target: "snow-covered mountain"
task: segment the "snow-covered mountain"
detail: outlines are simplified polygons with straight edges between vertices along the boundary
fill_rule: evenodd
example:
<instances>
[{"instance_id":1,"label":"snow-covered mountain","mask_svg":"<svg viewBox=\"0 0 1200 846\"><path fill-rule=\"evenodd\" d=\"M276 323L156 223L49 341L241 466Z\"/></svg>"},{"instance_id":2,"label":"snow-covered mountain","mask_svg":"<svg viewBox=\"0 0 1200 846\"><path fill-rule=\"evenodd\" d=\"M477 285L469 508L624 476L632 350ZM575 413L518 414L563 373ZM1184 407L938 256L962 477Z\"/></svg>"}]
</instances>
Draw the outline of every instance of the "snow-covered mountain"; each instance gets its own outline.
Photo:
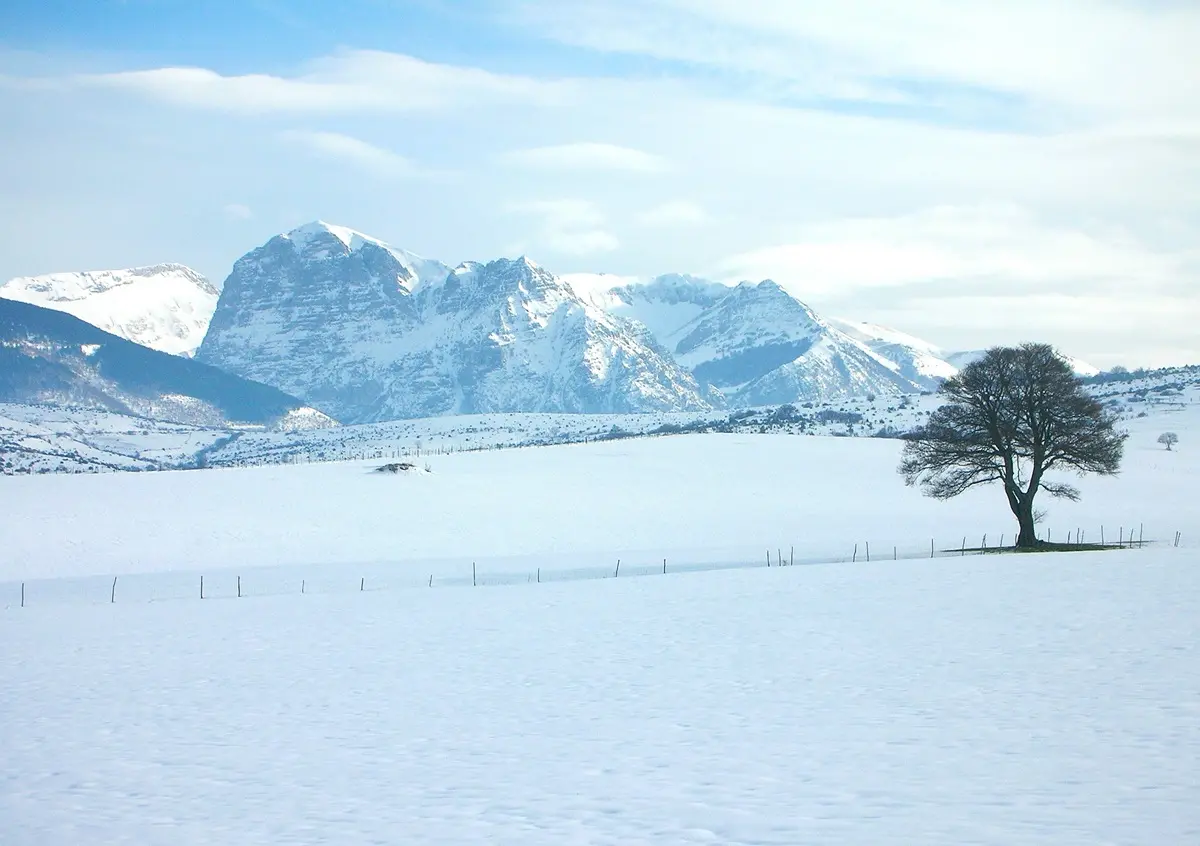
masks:
<instances>
[{"instance_id":1,"label":"snow-covered mountain","mask_svg":"<svg viewBox=\"0 0 1200 846\"><path fill-rule=\"evenodd\" d=\"M601 274L570 274L563 278L585 299L608 312L637 321L646 327L664 345L674 333L729 294L729 286L685 274L669 274L656 277L645 283Z\"/></svg>"},{"instance_id":2,"label":"snow-covered mountain","mask_svg":"<svg viewBox=\"0 0 1200 846\"><path fill-rule=\"evenodd\" d=\"M640 325L583 299L572 286L525 258L464 264L453 270L343 227L317 222L277 237L239 259L226 282L198 358L206 362L293 393L346 423L446 414L521 411L615 412L706 409L722 398L705 392Z\"/></svg>"},{"instance_id":3,"label":"snow-covered mountain","mask_svg":"<svg viewBox=\"0 0 1200 846\"><path fill-rule=\"evenodd\" d=\"M65 312L115 335L162 352L190 357L201 343L218 298L218 290L202 276L180 264L162 264L123 270L63 273L14 278L0 286L0 297Z\"/></svg>"},{"instance_id":4,"label":"snow-covered mountain","mask_svg":"<svg viewBox=\"0 0 1200 846\"><path fill-rule=\"evenodd\" d=\"M772 281L727 285L679 273L641 281L629 277L581 273L559 277L523 258L449 267L348 228L317 221L278 236L239 259L220 294L202 277L179 265L14 279L0 288L0 296L63 310L127 339L160 350L190 356L207 328L199 354L204 361L288 392L347 422L363 422L446 414L561 411L603 413L680 410L821 401L932 390L980 353L947 353L928 342L885 327L824 318ZM1081 362L1074 362L1082 376L1096 371Z\"/></svg>"},{"instance_id":5,"label":"snow-covered mountain","mask_svg":"<svg viewBox=\"0 0 1200 846\"><path fill-rule=\"evenodd\" d=\"M867 346L839 331L773 281L767 280L757 283L744 282L724 290L724 294L662 341L699 381L722 390L733 404L746 406L835 399L876 394L916 393L921 387L903 376L894 363L872 352ZM704 290L707 295L719 293L714 289L698 289L696 280L685 280L684 291Z\"/></svg>"},{"instance_id":6,"label":"snow-covered mountain","mask_svg":"<svg viewBox=\"0 0 1200 846\"><path fill-rule=\"evenodd\" d=\"M246 380L193 360L156 351L109 333L66 313L0 298L0 402L82 406L175 422L211 426L237 424L285 428L335 425L333 421L276 388Z\"/></svg>"},{"instance_id":7,"label":"snow-covered mountain","mask_svg":"<svg viewBox=\"0 0 1200 846\"><path fill-rule=\"evenodd\" d=\"M980 359L986 354L986 350L970 350L950 353L946 357L948 362L960 369ZM1100 369L1086 362L1060 352L1060 354L1072 368L1077 376L1084 377L1091 377L1100 374Z\"/></svg>"},{"instance_id":8,"label":"snow-covered mountain","mask_svg":"<svg viewBox=\"0 0 1200 846\"><path fill-rule=\"evenodd\" d=\"M827 321L839 330L862 343L883 358L897 365L899 373L907 379L927 389L935 389L940 382L955 375L960 368L949 360L949 354L931 343L899 331L885 327L863 322L854 322L832 318Z\"/></svg>"}]
</instances>

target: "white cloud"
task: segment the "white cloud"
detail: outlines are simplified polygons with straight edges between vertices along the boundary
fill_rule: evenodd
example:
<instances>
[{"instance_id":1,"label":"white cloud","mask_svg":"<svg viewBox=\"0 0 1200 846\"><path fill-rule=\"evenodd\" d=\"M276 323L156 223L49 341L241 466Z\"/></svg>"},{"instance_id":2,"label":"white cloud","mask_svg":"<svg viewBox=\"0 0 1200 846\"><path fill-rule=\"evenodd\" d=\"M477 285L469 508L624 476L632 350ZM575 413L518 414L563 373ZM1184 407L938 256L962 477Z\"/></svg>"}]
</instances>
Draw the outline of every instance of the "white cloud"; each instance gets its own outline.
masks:
<instances>
[{"instance_id":1,"label":"white cloud","mask_svg":"<svg viewBox=\"0 0 1200 846\"><path fill-rule=\"evenodd\" d=\"M54 55L33 61L0 53L0 109L13 131L0 134L0 180L10 201L0 215L0 277L76 267L123 266L163 260L162 251L219 279L248 248L246 227L225 225L216 214L189 228L174 213L182 206L220 210L232 197L250 201L258 219L275 230L317 217L344 220L424 254L450 261L496 257L514 243L552 269L649 276L676 271L790 280L817 309L893 324L953 347L1023 339L1027 329L1087 359L1121 355L1131 364L1184 359L1196 348L1194 294L1200 263L1183 252L1200 242L1200 113L1192 73L1172 73L1200 6L1178 2L1173 13L1139 11L1118 1L1004 4L1012 20L982 27L930 0L903 5L771 3L764 0L602 0L566 7L543 0L510 0L524 6L527 21L568 41L639 54L637 77L586 77L596 58L558 45L533 64L553 68L535 78L432 63L385 53L345 52L286 71L232 75L185 68L73 75L114 57ZM426 164L470 174L448 191L442 179L410 179L402 192L368 189L345 168L390 178L427 177ZM931 105L952 110L956 120L894 119L887 114ZM512 203L524 197L588 197L582 200ZM830 109L828 97L872 102ZM341 165L312 167L318 154ZM1163 55L1141 55L1152 41ZM280 130L299 132L282 144Z\"/></svg>"},{"instance_id":2,"label":"white cloud","mask_svg":"<svg viewBox=\"0 0 1200 846\"><path fill-rule=\"evenodd\" d=\"M395 112L510 103L558 103L569 97L569 84L494 73L475 68L432 63L396 53L358 50L341 53L311 62L303 73L292 76L257 74L226 76L206 68L178 67L79 75L67 81L80 86L126 91L180 106L246 114L291 113Z\"/></svg>"},{"instance_id":3,"label":"white cloud","mask_svg":"<svg viewBox=\"0 0 1200 846\"><path fill-rule=\"evenodd\" d=\"M559 200L540 200L511 203L507 207L509 211L538 216L558 227L571 228L604 224L605 216L595 204L589 201L577 199L561 199Z\"/></svg>"},{"instance_id":4,"label":"white cloud","mask_svg":"<svg viewBox=\"0 0 1200 846\"><path fill-rule=\"evenodd\" d=\"M572 199L531 201L509 204L508 210L518 214L531 216L539 219L538 231L532 242L534 249L567 256L587 256L616 250L621 244L614 235L602 228L606 218L596 205L586 200ZM518 251L526 251L523 245Z\"/></svg>"},{"instance_id":5,"label":"white cloud","mask_svg":"<svg viewBox=\"0 0 1200 846\"><path fill-rule=\"evenodd\" d=\"M898 217L845 219L800 228L792 242L763 247L733 256L720 263L721 274L731 279L772 278L810 296L845 295L859 289L902 286L950 280L968 290L977 283L1055 286L1074 283L1120 283L1135 280L1140 286L1169 283L1179 278L1184 257L1149 250L1128 239L1109 233L1104 235L1046 226L1018 207L1007 206L941 207Z\"/></svg>"},{"instance_id":6,"label":"white cloud","mask_svg":"<svg viewBox=\"0 0 1200 846\"><path fill-rule=\"evenodd\" d=\"M231 220L248 220L253 218L253 212L248 206L238 203L231 203L224 206L223 212L226 217Z\"/></svg>"},{"instance_id":7,"label":"white cloud","mask_svg":"<svg viewBox=\"0 0 1200 846\"><path fill-rule=\"evenodd\" d=\"M567 231L551 231L544 234L541 243L551 252L572 256L587 256L616 250L620 245L619 240L608 231L597 230Z\"/></svg>"},{"instance_id":8,"label":"white cloud","mask_svg":"<svg viewBox=\"0 0 1200 846\"><path fill-rule=\"evenodd\" d=\"M680 227L700 225L709 222L710 218L706 211L700 206L689 201L678 200L667 202L635 214L635 220L642 225L650 227Z\"/></svg>"},{"instance_id":9,"label":"white cloud","mask_svg":"<svg viewBox=\"0 0 1200 846\"><path fill-rule=\"evenodd\" d=\"M521 0L513 5L521 20L566 43L753 74L782 83L784 93L855 100L916 101L944 98L950 92L929 90L929 83L957 88L957 96L990 93L1028 99L1038 106L1142 115L1200 113L1196 87L1195 45L1200 42L1200 8L1193 4L1149 4L1135 0L1044 2L1040 0L914 0L900 4L887 0L847 0L837 3L802 3L795 0L597 0L583 8L545 0Z\"/></svg>"},{"instance_id":10,"label":"white cloud","mask_svg":"<svg viewBox=\"0 0 1200 846\"><path fill-rule=\"evenodd\" d=\"M1131 362L1130 350L1138 350L1143 364L1181 363L1195 348L1193 325L1200 321L1200 303L1189 290L1200 267L1200 251L1152 249L1119 230L1055 226L1013 206L940 207L898 217L846 219L802 227L791 241L741 253L719 263L719 274L730 280L772 278L821 310L852 311L856 318L898 327L954 350L1030 340L1049 340L1100 366Z\"/></svg>"},{"instance_id":11,"label":"white cloud","mask_svg":"<svg viewBox=\"0 0 1200 846\"><path fill-rule=\"evenodd\" d=\"M668 169L668 162L662 157L639 150L606 143L580 142L511 151L502 155L502 160L522 167L551 170L602 170L647 173L661 172Z\"/></svg>"},{"instance_id":12,"label":"white cloud","mask_svg":"<svg viewBox=\"0 0 1200 846\"><path fill-rule=\"evenodd\" d=\"M353 137L333 132L288 130L281 134L284 139L303 146L314 154L346 163L380 177L391 178L403 178L421 176L424 172L404 156Z\"/></svg>"}]
</instances>

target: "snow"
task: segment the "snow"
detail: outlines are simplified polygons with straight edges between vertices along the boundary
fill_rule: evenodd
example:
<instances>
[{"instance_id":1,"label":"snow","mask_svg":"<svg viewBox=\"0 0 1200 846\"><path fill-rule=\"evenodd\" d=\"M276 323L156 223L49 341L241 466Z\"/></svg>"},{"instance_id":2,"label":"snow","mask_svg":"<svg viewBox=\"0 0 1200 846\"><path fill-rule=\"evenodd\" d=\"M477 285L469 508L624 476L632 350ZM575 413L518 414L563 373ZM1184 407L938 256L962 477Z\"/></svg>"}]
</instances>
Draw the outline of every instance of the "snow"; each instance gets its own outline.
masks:
<instances>
[{"instance_id":1,"label":"snow","mask_svg":"<svg viewBox=\"0 0 1200 846\"><path fill-rule=\"evenodd\" d=\"M0 404L0 473L72 473L114 470L144 470L183 466L192 461L197 453L229 437L228 431L118 414L98 409L15 404Z\"/></svg>"},{"instance_id":2,"label":"snow","mask_svg":"<svg viewBox=\"0 0 1200 846\"><path fill-rule=\"evenodd\" d=\"M957 374L959 368L947 360L947 354L941 349L927 341L890 328L864 322L853 322L841 319L829 319L829 323L842 332L866 345L876 353L894 362L894 369L902 369L906 365L910 366L915 374L926 379L948 379Z\"/></svg>"},{"instance_id":3,"label":"snow","mask_svg":"<svg viewBox=\"0 0 1200 846\"><path fill-rule=\"evenodd\" d=\"M605 308L607 303L611 302L611 292L616 288L632 285L642 284L640 277L606 273L575 272L562 274L558 277L570 286L576 294L582 299L593 301L598 307Z\"/></svg>"},{"instance_id":4,"label":"snow","mask_svg":"<svg viewBox=\"0 0 1200 846\"><path fill-rule=\"evenodd\" d=\"M996 490L938 504L899 484L896 441L761 435L688 436L429 457L432 473L375 474L376 461L183 472L3 478L0 490L0 675L0 837L6 845L455 843L996 844L1192 843L1200 837L1200 676L1195 633L1200 603L1199 415L1195 405L1157 406L1127 422L1132 434L1122 477L1084 480L1082 503L1046 502L1050 533L1145 523L1147 538L1184 533L1184 547L1032 556L924 557L929 538L1012 532ZM757 564L765 548L794 545L807 566L680 572L689 563ZM579 567L611 565L622 557L620 576L580 581ZM541 568L568 581L494 578ZM1179 450L1167 453L1154 440L1166 428L1180 433ZM674 571L649 575L665 555ZM469 588L474 560L482 587Z\"/></svg>"},{"instance_id":5,"label":"snow","mask_svg":"<svg viewBox=\"0 0 1200 846\"><path fill-rule=\"evenodd\" d=\"M282 237L290 241L297 251L311 258L323 258L325 253L316 250L313 243L330 234L343 244L349 252L354 252L369 244L386 250L413 274L416 279L406 288L411 292L421 285L442 282L452 271L448 266L405 250L393 247L383 241L348 227L317 220L303 225L283 234Z\"/></svg>"},{"instance_id":6,"label":"snow","mask_svg":"<svg viewBox=\"0 0 1200 846\"><path fill-rule=\"evenodd\" d=\"M1165 551L1019 559L1000 558L775 569L493 589L431 590L85 606L71 610L32 607L0 613L4 757L0 756L0 815L6 844L211 844L474 843L549 844L1000 844L1188 843L1200 836L1200 684L1194 640L1200 578L1195 554Z\"/></svg>"},{"instance_id":7,"label":"snow","mask_svg":"<svg viewBox=\"0 0 1200 846\"><path fill-rule=\"evenodd\" d=\"M855 543L911 554L926 550L932 537L943 547L1012 533L1012 521L996 491L983 489L942 504L905 487L896 471L901 443L895 440L732 434L681 436L428 456L433 473L417 479L381 479L368 472L384 460L216 469L199 472L14 477L0 486L0 511L7 516L0 580L178 571L311 566L323 576L332 568L370 568L370 575L396 583L422 583L432 574L461 577L475 560L481 572L520 572L610 565L619 557L628 564L756 562L766 549L791 548L805 561L849 557ZM1128 420L1131 436L1124 472L1118 478L1084 478L1081 503L1040 499L1053 538L1079 526L1097 540L1102 524L1111 533L1144 523L1147 538L1164 539L1200 523L1200 469L1187 445L1200 439L1200 405ZM1168 453L1155 440L1167 429L1180 434L1179 450Z\"/></svg>"},{"instance_id":8,"label":"snow","mask_svg":"<svg viewBox=\"0 0 1200 846\"><path fill-rule=\"evenodd\" d=\"M952 353L946 359L957 368L963 368L986 355L986 350L971 350ZM1066 354L1059 350L1060 354L1078 376L1089 377L1098 375L1101 371L1096 367L1084 361Z\"/></svg>"},{"instance_id":9,"label":"snow","mask_svg":"<svg viewBox=\"0 0 1200 846\"><path fill-rule=\"evenodd\" d=\"M120 337L166 353L190 356L199 347L217 303L218 292L205 278L183 265L164 264L123 270L47 274L43 276L14 278L0 286L0 297L65 312Z\"/></svg>"}]
</instances>

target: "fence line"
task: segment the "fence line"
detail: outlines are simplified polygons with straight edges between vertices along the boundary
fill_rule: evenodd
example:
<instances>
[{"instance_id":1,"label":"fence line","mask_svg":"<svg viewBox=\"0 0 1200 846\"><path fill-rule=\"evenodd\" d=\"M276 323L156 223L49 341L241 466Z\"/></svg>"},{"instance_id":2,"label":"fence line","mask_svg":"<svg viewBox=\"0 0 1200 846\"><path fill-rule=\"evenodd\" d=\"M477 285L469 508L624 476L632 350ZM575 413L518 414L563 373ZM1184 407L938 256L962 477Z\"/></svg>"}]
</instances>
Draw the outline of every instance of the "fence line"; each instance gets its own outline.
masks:
<instances>
[{"instance_id":1,"label":"fence line","mask_svg":"<svg viewBox=\"0 0 1200 846\"><path fill-rule=\"evenodd\" d=\"M764 560L747 559L703 562L684 561L638 564L616 559L615 566L599 566L483 571L472 561L470 574L416 573L411 562L394 562L403 573L372 574L370 586L366 575L354 574L350 565L302 565L250 568L261 579L243 581L243 573L231 568L210 572L206 591L205 574L197 571L170 571L114 576L92 576L28 580L19 582L19 606L116 603L119 577L122 597L135 603L195 599L198 578L200 600L316 594L382 591L442 587L489 587L736 570L820 565L857 564L863 559L859 549L866 549L865 561L871 562L870 542L855 543L842 555L820 555L797 558L792 545L786 558L778 546L774 559L768 546ZM911 547L901 554L898 545L893 545L893 555L882 560L900 561L1012 553L1014 548L1003 546L1004 534L996 545L990 547L984 534L979 546L968 546L966 536L957 544L939 549L935 538L930 541L929 554ZM1043 540L1053 550L1140 549L1157 541L1144 539L1144 526L1139 526L1138 533L1121 531L1119 540L1100 545L1088 543L1083 529L1067 530L1064 542L1052 543L1049 530ZM338 575L314 580L313 569L339 570ZM1176 531L1169 542L1176 549L1182 544L1182 533ZM6 587L16 595L18 582L9 582ZM378 561L371 568L393 565ZM17 603L9 601L3 607L12 609ZM358 575L358 586L353 585L353 575Z\"/></svg>"}]
</instances>

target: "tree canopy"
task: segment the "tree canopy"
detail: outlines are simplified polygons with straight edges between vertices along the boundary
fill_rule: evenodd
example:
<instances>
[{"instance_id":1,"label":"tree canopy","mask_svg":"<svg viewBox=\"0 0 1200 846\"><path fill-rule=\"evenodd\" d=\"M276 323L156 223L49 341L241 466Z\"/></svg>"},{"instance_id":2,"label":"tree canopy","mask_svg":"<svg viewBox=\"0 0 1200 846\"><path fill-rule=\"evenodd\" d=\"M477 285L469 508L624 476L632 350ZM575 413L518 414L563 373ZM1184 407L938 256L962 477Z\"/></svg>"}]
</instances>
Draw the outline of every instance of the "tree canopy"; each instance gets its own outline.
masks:
<instances>
[{"instance_id":1,"label":"tree canopy","mask_svg":"<svg viewBox=\"0 0 1200 846\"><path fill-rule=\"evenodd\" d=\"M927 495L941 499L952 498L975 486L999 483L1020 528L1016 546L1027 548L1037 545L1034 496L1041 490L1052 496L1079 499L1079 490L1058 478L1046 478L1051 471L1115 475L1119 470L1126 435L1115 430L1116 420L1084 387L1063 357L1047 344L1028 343L1019 347L995 347L942 385L940 392L946 402L931 415L927 423L908 435L899 469L907 485L920 485Z\"/></svg>"}]
</instances>

